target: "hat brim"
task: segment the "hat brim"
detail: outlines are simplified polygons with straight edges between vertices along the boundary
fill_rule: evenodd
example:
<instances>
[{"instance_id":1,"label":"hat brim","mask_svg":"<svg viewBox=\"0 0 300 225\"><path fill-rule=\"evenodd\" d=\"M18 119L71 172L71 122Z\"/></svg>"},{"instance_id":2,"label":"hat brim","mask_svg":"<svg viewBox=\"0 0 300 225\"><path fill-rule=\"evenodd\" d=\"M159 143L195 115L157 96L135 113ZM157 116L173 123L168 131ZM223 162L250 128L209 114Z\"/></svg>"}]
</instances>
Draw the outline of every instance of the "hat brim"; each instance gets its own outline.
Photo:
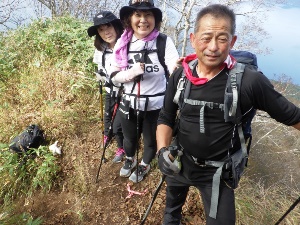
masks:
<instances>
[{"instance_id":1,"label":"hat brim","mask_svg":"<svg viewBox=\"0 0 300 225\"><path fill-rule=\"evenodd\" d=\"M92 26L88 28L87 32L89 36L90 37L91 37L97 34L97 28L99 25L95 26Z\"/></svg>"},{"instance_id":2,"label":"hat brim","mask_svg":"<svg viewBox=\"0 0 300 225\"><path fill-rule=\"evenodd\" d=\"M153 6L154 7L144 6L135 7L129 6L125 6L120 9L120 19L123 21L125 17L125 16L130 15L133 11L140 10L147 10L152 11L155 17L158 21L158 22L162 22L162 11L160 9Z\"/></svg>"},{"instance_id":3,"label":"hat brim","mask_svg":"<svg viewBox=\"0 0 300 225\"><path fill-rule=\"evenodd\" d=\"M88 32L89 37L91 37L97 34L98 34L97 28L101 25L111 23L113 22L118 23L119 26L122 27L122 24L120 19L117 19L113 20L109 22L105 22L101 23L101 22L96 25L92 26L87 29L87 34Z\"/></svg>"}]
</instances>

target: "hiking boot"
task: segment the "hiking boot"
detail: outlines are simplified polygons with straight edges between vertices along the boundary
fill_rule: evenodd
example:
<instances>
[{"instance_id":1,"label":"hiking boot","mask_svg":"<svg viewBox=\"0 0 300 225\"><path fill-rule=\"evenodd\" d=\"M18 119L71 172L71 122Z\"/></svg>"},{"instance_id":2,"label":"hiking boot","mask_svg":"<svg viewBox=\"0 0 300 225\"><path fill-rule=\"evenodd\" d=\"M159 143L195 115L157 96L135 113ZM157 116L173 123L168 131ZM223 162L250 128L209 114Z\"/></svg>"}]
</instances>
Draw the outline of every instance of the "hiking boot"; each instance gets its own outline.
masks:
<instances>
[{"instance_id":1,"label":"hiking boot","mask_svg":"<svg viewBox=\"0 0 300 225\"><path fill-rule=\"evenodd\" d=\"M138 165L137 169L133 172L129 178L129 180L133 181L134 183L142 181L144 176L148 173L150 169L150 165L145 166L140 164L141 165Z\"/></svg>"},{"instance_id":2,"label":"hiking boot","mask_svg":"<svg viewBox=\"0 0 300 225\"><path fill-rule=\"evenodd\" d=\"M137 162L136 159L129 159L127 157L123 167L121 168L120 172L120 176L123 177L129 177L131 174L132 169L136 166Z\"/></svg>"},{"instance_id":3,"label":"hiking boot","mask_svg":"<svg viewBox=\"0 0 300 225\"><path fill-rule=\"evenodd\" d=\"M120 163L125 155L125 152L123 148L118 148L115 155L114 159L112 160L114 164L115 163Z\"/></svg>"}]
</instances>

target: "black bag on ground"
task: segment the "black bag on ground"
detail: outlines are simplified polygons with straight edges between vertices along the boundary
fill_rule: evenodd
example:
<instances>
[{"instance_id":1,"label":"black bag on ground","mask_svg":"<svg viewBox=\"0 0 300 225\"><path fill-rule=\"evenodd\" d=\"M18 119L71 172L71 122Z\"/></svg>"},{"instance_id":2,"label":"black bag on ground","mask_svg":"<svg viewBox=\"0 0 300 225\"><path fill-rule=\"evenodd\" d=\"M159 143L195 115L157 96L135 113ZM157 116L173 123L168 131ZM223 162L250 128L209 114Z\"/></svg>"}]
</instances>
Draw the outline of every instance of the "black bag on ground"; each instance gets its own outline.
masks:
<instances>
[{"instance_id":1,"label":"black bag on ground","mask_svg":"<svg viewBox=\"0 0 300 225\"><path fill-rule=\"evenodd\" d=\"M9 145L9 149L14 152L17 153L27 153L27 151L31 148L37 148L45 141L44 132L44 131L39 128L39 126L33 124L29 126L17 136L13 138Z\"/></svg>"}]
</instances>

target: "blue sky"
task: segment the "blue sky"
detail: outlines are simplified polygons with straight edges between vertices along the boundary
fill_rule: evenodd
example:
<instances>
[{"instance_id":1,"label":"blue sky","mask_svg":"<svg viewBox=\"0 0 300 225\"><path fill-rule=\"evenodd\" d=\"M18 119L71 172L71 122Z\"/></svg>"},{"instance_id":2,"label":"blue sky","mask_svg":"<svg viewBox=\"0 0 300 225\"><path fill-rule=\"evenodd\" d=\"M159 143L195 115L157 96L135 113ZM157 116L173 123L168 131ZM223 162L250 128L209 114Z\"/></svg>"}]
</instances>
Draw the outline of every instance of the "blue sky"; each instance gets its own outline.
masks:
<instances>
[{"instance_id":1,"label":"blue sky","mask_svg":"<svg viewBox=\"0 0 300 225\"><path fill-rule=\"evenodd\" d=\"M273 79L275 73L277 77L284 74L292 78L293 83L300 85L300 62L299 64L300 56L300 27L299 23L300 19L300 0L289 0L287 4L280 6L276 7L276 9L269 13L269 16L266 21L264 25L265 29L269 32L271 37L263 42L263 45L269 47L273 49L272 54L270 54L265 56L261 55L257 55L258 59L259 67L268 78Z\"/></svg>"}]
</instances>

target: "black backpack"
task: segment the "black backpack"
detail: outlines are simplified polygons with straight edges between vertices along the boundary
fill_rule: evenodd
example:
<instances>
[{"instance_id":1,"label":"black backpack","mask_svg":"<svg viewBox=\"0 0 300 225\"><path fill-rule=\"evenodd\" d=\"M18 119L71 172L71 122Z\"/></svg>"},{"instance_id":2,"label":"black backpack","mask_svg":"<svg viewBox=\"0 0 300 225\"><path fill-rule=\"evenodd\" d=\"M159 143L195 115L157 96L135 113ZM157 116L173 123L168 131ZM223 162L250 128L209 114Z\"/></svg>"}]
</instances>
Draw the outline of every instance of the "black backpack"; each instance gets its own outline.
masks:
<instances>
[{"instance_id":1,"label":"black backpack","mask_svg":"<svg viewBox=\"0 0 300 225\"><path fill-rule=\"evenodd\" d=\"M27 153L30 148L38 148L45 140L44 131L40 129L38 125L33 124L29 126L23 131L20 134L13 138L9 145L9 149L13 152L20 154L23 153Z\"/></svg>"},{"instance_id":2,"label":"black backpack","mask_svg":"<svg viewBox=\"0 0 300 225\"><path fill-rule=\"evenodd\" d=\"M230 121L236 124L240 124L242 118L240 106L237 104L239 99L241 82L245 67L246 66L254 70L258 70L257 58L255 54L247 51L243 51L231 50L230 53L238 62L234 69L230 71L226 85L224 105L220 106L224 111L224 118L226 122ZM178 81L177 90L173 101L179 105L179 116L181 110L185 104L184 99L188 98L191 86L191 82L187 80L185 75L183 71L181 78ZM246 114L248 115L247 120L242 120L242 127L243 133L247 142L247 152L249 152L250 144L252 138L251 127L251 122L256 113L256 109L252 109ZM189 65L192 71L197 59L190 62ZM232 92L236 92L235 94Z\"/></svg>"}]
</instances>

